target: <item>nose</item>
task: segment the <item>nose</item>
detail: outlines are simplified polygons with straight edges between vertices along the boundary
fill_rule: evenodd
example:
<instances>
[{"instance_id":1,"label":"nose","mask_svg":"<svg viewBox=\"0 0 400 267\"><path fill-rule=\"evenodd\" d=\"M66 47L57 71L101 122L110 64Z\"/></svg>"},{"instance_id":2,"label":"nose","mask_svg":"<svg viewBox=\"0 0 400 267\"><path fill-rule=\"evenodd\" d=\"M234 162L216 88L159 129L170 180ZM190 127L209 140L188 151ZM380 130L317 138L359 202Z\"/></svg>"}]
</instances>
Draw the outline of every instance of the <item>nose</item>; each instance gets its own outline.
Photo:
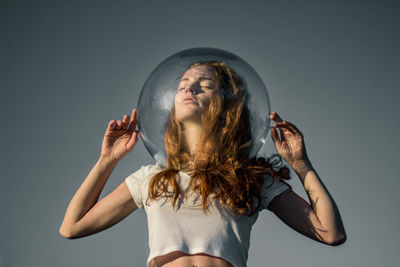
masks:
<instances>
[{"instance_id":1,"label":"nose","mask_svg":"<svg viewBox=\"0 0 400 267\"><path fill-rule=\"evenodd\" d=\"M187 93L190 91L193 95L195 93L194 86L195 85L190 85L186 87L185 88L184 92Z\"/></svg>"}]
</instances>

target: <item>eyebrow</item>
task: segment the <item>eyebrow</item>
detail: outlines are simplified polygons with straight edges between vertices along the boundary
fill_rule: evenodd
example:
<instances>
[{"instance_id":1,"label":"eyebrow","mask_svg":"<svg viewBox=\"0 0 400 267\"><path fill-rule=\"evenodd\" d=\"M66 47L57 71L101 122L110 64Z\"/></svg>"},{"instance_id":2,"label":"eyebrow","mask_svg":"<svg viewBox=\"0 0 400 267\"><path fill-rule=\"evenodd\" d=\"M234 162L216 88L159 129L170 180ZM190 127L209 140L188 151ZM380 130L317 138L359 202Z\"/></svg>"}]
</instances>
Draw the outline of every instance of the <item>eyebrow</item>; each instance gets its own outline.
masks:
<instances>
[{"instance_id":1,"label":"eyebrow","mask_svg":"<svg viewBox=\"0 0 400 267\"><path fill-rule=\"evenodd\" d=\"M198 79L203 80L210 80L214 82L215 82L215 80L208 77L201 77ZM181 82L184 81L188 80L188 78L185 78L181 80Z\"/></svg>"}]
</instances>

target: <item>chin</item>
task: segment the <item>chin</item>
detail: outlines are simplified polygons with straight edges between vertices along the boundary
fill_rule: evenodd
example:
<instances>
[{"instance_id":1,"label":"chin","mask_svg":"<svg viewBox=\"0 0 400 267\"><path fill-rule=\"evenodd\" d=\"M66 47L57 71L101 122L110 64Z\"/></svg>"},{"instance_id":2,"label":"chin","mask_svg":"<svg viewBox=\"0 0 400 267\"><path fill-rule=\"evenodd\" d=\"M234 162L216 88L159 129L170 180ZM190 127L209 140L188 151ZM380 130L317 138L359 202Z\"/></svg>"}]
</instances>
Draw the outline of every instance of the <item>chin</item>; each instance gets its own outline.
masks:
<instances>
[{"instance_id":1,"label":"chin","mask_svg":"<svg viewBox=\"0 0 400 267\"><path fill-rule=\"evenodd\" d=\"M188 110L175 114L176 119L181 122L185 121L186 120L197 120L201 117L199 113L199 112L192 110Z\"/></svg>"},{"instance_id":2,"label":"chin","mask_svg":"<svg viewBox=\"0 0 400 267\"><path fill-rule=\"evenodd\" d=\"M181 123L187 123L185 122L195 123L193 122L197 123L200 123L200 118L196 117L187 117L183 118L177 118L177 121Z\"/></svg>"}]
</instances>

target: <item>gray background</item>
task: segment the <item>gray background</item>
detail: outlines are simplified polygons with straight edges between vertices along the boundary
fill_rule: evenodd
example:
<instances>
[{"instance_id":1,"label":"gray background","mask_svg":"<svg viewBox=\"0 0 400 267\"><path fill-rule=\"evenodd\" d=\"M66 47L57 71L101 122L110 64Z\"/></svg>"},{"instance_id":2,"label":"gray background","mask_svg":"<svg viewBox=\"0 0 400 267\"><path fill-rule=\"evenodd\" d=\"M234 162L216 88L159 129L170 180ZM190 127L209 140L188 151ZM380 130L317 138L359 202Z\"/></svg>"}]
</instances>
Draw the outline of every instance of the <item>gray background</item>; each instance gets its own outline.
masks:
<instances>
[{"instance_id":1,"label":"gray background","mask_svg":"<svg viewBox=\"0 0 400 267\"><path fill-rule=\"evenodd\" d=\"M227 50L243 58L260 74L269 91L272 108L285 119L297 125L304 135L308 154L317 172L334 198L340 210L348 236L347 242L337 247L324 245L299 234L282 222L271 212L263 211L253 229L248 262L250 266L395 266L399 250L398 165L399 63L399 5L394 1L202 1L2 1L1 59L1 261L4 266L144 266L148 255L147 224L144 210L136 211L112 228L86 238L74 240L63 239L58 232L68 203L97 160L107 123L112 119L120 119L136 106L140 90L149 73L165 58L187 48L207 46ZM140 166L154 162L140 140L132 152L120 162L108 181L100 197L104 197ZM305 192L294 172L292 185L297 193L307 200ZM273 153L272 141L269 136L266 153Z\"/></svg>"}]
</instances>

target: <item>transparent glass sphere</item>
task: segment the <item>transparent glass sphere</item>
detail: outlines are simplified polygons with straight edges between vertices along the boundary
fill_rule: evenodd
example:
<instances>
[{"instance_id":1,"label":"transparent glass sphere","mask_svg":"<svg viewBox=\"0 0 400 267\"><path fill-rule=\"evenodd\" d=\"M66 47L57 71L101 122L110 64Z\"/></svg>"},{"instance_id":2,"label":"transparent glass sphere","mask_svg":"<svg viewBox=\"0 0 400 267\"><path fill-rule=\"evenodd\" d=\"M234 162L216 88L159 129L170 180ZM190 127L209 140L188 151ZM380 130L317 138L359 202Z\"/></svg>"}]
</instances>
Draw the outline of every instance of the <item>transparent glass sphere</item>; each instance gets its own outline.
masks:
<instances>
[{"instance_id":1,"label":"transparent glass sphere","mask_svg":"<svg viewBox=\"0 0 400 267\"><path fill-rule=\"evenodd\" d=\"M141 137L144 143L146 148L156 161L165 164L166 158L166 153L164 145L164 136L166 124L170 111L173 106L175 96L180 78L191 65L196 62L201 62L214 61L223 62L239 75L243 82L244 89L247 90L248 98L247 106L249 113L251 129L252 143L250 150L249 158L256 156L264 143L269 130L269 125L270 121L269 117L270 109L269 99L267 90L262 80L253 68L241 58L230 52L214 48L192 48L174 54L162 61L152 72L145 82L140 93L137 106L138 114L138 128L142 133Z\"/></svg>"}]
</instances>

